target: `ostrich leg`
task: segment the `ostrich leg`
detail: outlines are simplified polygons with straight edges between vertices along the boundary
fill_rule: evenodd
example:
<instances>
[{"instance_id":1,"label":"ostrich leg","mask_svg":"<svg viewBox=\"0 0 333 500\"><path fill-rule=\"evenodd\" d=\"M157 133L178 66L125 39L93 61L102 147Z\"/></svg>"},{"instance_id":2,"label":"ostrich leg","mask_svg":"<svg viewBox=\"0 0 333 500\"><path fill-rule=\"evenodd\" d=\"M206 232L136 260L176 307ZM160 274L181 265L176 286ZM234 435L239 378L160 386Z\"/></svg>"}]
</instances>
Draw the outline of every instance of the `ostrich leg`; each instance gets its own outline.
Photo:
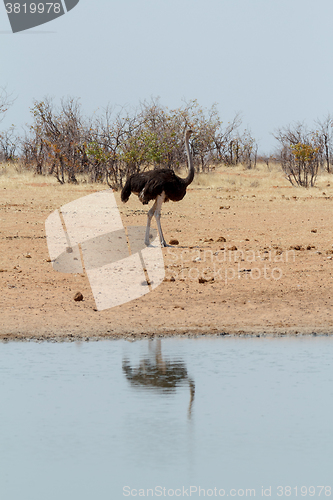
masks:
<instances>
[{"instance_id":1,"label":"ostrich leg","mask_svg":"<svg viewBox=\"0 0 333 500\"><path fill-rule=\"evenodd\" d=\"M160 240L162 248L163 247L169 247L172 245L168 245L165 240L163 234L160 222L161 212L161 208L163 203L165 199L165 195L164 192L156 198L156 206L154 215L155 217L159 233Z\"/></svg>"},{"instance_id":2,"label":"ostrich leg","mask_svg":"<svg viewBox=\"0 0 333 500\"><path fill-rule=\"evenodd\" d=\"M156 199L154 203L154 204L148 212L147 215L147 223L145 237L145 245L148 246L149 246L150 242L149 235L150 237L150 230L151 220L153 216L156 209L157 201Z\"/></svg>"}]
</instances>

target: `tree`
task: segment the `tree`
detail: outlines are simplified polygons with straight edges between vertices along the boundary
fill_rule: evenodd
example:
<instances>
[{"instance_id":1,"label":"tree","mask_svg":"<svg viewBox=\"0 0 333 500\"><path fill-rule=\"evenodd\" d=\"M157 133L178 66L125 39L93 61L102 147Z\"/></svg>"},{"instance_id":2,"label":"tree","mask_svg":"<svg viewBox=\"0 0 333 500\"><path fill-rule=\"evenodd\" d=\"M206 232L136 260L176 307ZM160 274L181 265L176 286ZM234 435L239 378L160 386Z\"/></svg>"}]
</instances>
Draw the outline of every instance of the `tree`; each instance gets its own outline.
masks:
<instances>
[{"instance_id":1,"label":"tree","mask_svg":"<svg viewBox=\"0 0 333 500\"><path fill-rule=\"evenodd\" d=\"M15 157L17 146L17 141L18 139L15 133L14 126L11 126L10 128L0 133L0 159L4 161L9 161L14 159ZM0 87L0 123L4 118L6 113L9 108L13 103L15 99L7 91L6 87Z\"/></svg>"},{"instance_id":2,"label":"tree","mask_svg":"<svg viewBox=\"0 0 333 500\"><path fill-rule=\"evenodd\" d=\"M5 115L5 114L9 108L13 103L16 100L11 96L13 95L8 93L6 88L4 87L0 87L0 122L4 119Z\"/></svg>"},{"instance_id":3,"label":"tree","mask_svg":"<svg viewBox=\"0 0 333 500\"><path fill-rule=\"evenodd\" d=\"M10 128L0 133L0 159L6 162L13 161L17 158L17 149L19 140L16 134L14 126L11 126Z\"/></svg>"},{"instance_id":4,"label":"tree","mask_svg":"<svg viewBox=\"0 0 333 500\"><path fill-rule=\"evenodd\" d=\"M326 166L326 170L329 174L331 171L332 157L333 135L332 131L333 123L333 118L329 113L324 119L320 120L318 119L316 123L319 127L318 133L320 138L321 153L322 157L323 163L325 162Z\"/></svg>"},{"instance_id":5,"label":"tree","mask_svg":"<svg viewBox=\"0 0 333 500\"><path fill-rule=\"evenodd\" d=\"M214 143L216 154L216 161L231 165L239 163L239 147L238 130L241 124L241 118L239 113L237 113L232 121L228 123L226 127L222 129L222 123L217 131L214 139Z\"/></svg>"},{"instance_id":6,"label":"tree","mask_svg":"<svg viewBox=\"0 0 333 500\"><path fill-rule=\"evenodd\" d=\"M84 126L80 111L80 105L77 99L69 98L61 101L61 105L60 109L56 109L51 99L45 98L43 101L35 102L32 111L34 122L30 129L31 135L23 140L23 150L25 163L35 162L36 170L37 174L45 173L45 169L48 169L48 173L55 175L58 180L62 185L65 181L66 174L68 182L76 183L76 173L84 162L85 155L84 146Z\"/></svg>"},{"instance_id":7,"label":"tree","mask_svg":"<svg viewBox=\"0 0 333 500\"><path fill-rule=\"evenodd\" d=\"M309 132L301 122L295 125L280 129L276 132L275 137L280 143L280 147L277 156L280 161L287 178L292 185L297 185L305 187L314 186L318 173L321 155L321 139L319 134L315 132Z\"/></svg>"},{"instance_id":8,"label":"tree","mask_svg":"<svg viewBox=\"0 0 333 500\"><path fill-rule=\"evenodd\" d=\"M196 172L209 171L210 165L223 162L232 165L243 161L248 167L255 163L256 153L256 144L250 133L246 131L241 135L239 131L240 119L238 115L224 128L215 104L208 109L200 107L196 100L190 101L175 109L169 109L161 104L157 97L143 102L136 108L123 107L117 108L108 106L101 114L95 114L93 118L83 118L79 99L62 99L60 107L56 107L50 98L44 100L35 102L32 109L33 122L22 142L21 148L23 161L28 168L34 168L37 174L53 174L61 184L68 182L77 182L77 175L81 173L88 174L91 182L106 182L112 188L122 187L124 178L132 174L150 168L170 168L177 169L186 163L184 136L185 129L190 126L195 132L190 145Z\"/></svg>"}]
</instances>

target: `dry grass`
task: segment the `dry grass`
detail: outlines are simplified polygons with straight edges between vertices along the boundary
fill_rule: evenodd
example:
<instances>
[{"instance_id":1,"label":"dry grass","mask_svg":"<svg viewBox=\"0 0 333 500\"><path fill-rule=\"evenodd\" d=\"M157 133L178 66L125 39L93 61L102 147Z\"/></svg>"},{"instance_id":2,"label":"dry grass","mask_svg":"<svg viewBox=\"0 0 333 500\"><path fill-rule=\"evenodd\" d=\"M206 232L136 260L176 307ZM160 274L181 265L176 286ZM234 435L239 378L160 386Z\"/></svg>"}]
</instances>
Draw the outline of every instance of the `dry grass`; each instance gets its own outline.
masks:
<instances>
[{"instance_id":1,"label":"dry grass","mask_svg":"<svg viewBox=\"0 0 333 500\"><path fill-rule=\"evenodd\" d=\"M89 192L102 190L108 187L104 184L93 183L87 182L86 176L77 174L78 184L72 184L66 183L61 185L53 175L36 175L33 171L25 169L20 164L4 163L0 165L0 188L5 189L21 189L28 190L37 186L43 186L45 192L57 190L62 193L69 192L80 192L85 191Z\"/></svg>"},{"instance_id":2,"label":"dry grass","mask_svg":"<svg viewBox=\"0 0 333 500\"><path fill-rule=\"evenodd\" d=\"M241 165L230 167L224 165L216 167L211 172L196 174L191 189L208 189L221 190L221 195L228 198L257 197L266 199L289 198L295 198L300 199L322 197L333 197L333 176L322 171L317 179L316 186L312 188L293 187L284 175L279 164L267 165L259 162L255 168L249 169ZM66 183L62 186L54 176L37 175L33 172L25 169L20 164L4 163L0 165L0 188L12 188L29 190L29 187L44 186L44 196L50 191L56 190L64 194L68 192L75 193L89 192L107 189L106 184L90 183L85 175L77 176L79 184L75 185ZM186 170L178 172L180 176L186 177Z\"/></svg>"},{"instance_id":3,"label":"dry grass","mask_svg":"<svg viewBox=\"0 0 333 500\"><path fill-rule=\"evenodd\" d=\"M248 197L258 197L270 200L270 199L285 198L285 199L294 198L300 199L321 197L326 196L333 196L333 179L332 175L322 171L318 176L316 184L314 188L293 187L285 177L280 165L268 165L261 163L252 169L248 169L241 165L234 167L221 166L208 173L201 173L196 175L192 186L197 188L210 189L216 189L229 194L226 196L231 198Z\"/></svg>"},{"instance_id":4,"label":"dry grass","mask_svg":"<svg viewBox=\"0 0 333 500\"><path fill-rule=\"evenodd\" d=\"M266 164L258 164L256 168L248 169L241 165L230 167L224 165L217 167L212 171L208 173L200 173L195 176L194 186L228 189L236 191L243 190L243 191L272 186L277 184L284 185L288 183L283 177L280 167L268 168Z\"/></svg>"},{"instance_id":5,"label":"dry grass","mask_svg":"<svg viewBox=\"0 0 333 500\"><path fill-rule=\"evenodd\" d=\"M2 188L7 187L15 187L20 183L24 183L33 182L35 175L31 172L22 168L20 164L8 163L0 163L0 185Z\"/></svg>"}]
</instances>

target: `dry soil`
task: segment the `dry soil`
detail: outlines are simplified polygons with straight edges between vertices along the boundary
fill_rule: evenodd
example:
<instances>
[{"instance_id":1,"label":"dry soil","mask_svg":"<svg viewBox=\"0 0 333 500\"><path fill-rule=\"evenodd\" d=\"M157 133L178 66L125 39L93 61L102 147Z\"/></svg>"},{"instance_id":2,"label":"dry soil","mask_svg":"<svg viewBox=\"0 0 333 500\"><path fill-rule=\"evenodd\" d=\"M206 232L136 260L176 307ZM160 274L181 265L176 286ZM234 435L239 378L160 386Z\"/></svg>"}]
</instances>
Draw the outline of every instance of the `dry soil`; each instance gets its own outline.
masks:
<instances>
[{"instance_id":1,"label":"dry soil","mask_svg":"<svg viewBox=\"0 0 333 500\"><path fill-rule=\"evenodd\" d=\"M107 187L89 185L61 186L45 177L0 175L0 264L1 312L0 340L42 339L57 340L94 339L123 336L130 338L157 335L250 335L333 334L333 273L332 220L333 190L327 177L323 177L315 189L292 188L280 172L231 170L225 169L193 184L182 202L165 204L162 213L162 225L167 241L178 240L179 244L163 250L166 272L165 281L149 294L125 304L101 312L97 312L87 276L83 274L70 275L55 272L49 260L45 231L45 220L51 212L67 202ZM123 206L119 193L115 193L124 225L145 225L147 208L134 196ZM84 301L73 301L77 291L82 293Z\"/></svg>"}]
</instances>

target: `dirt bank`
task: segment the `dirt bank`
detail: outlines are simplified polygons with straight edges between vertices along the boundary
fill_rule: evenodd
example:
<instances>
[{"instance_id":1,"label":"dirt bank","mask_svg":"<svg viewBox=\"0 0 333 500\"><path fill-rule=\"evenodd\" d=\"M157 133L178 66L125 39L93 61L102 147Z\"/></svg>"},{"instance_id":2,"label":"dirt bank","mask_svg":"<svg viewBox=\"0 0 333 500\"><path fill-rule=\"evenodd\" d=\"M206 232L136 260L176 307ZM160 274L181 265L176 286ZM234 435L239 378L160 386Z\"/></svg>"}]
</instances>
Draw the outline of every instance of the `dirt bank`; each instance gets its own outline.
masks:
<instances>
[{"instance_id":1,"label":"dirt bank","mask_svg":"<svg viewBox=\"0 0 333 500\"><path fill-rule=\"evenodd\" d=\"M50 213L65 203L95 191L93 186L62 186L36 178L2 178L0 184L0 260L1 314L0 339L90 339L104 337L157 335L238 334L333 334L332 214L333 191L326 179L318 188L310 190L292 188L281 177L264 183L264 173L253 172L247 185L235 184L228 172L221 172L221 184L215 175L213 188L194 184L182 202L164 204L162 222L166 240L177 239L180 245L163 250L166 268L166 279L157 289L142 298L102 312L97 312L87 277L83 274L70 275L55 272L49 262L44 223ZM115 193L124 225L145 225L147 209L133 196L126 205L121 205L119 193ZM78 290L83 294L84 300L76 303L73 297Z\"/></svg>"}]
</instances>

